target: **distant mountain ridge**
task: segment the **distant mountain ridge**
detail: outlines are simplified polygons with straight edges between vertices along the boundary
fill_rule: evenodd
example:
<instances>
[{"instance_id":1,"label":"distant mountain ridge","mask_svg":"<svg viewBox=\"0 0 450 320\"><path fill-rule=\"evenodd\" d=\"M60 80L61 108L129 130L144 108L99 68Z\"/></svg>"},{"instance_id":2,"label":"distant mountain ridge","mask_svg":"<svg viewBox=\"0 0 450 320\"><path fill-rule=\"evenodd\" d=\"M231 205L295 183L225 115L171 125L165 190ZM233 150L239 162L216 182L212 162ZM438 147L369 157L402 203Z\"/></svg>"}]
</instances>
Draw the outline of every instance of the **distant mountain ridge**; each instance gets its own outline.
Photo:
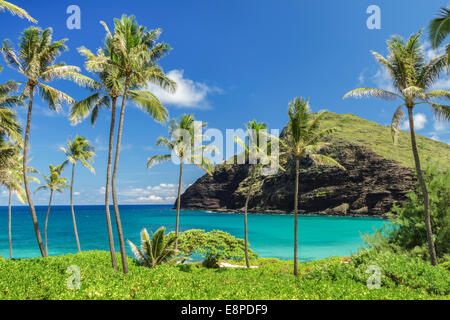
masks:
<instances>
[{"instance_id":1,"label":"distant mountain ridge","mask_svg":"<svg viewBox=\"0 0 450 320\"><path fill-rule=\"evenodd\" d=\"M394 202L404 202L406 194L414 188L413 160L408 132L400 132L398 145L394 146L391 137L390 128L361 118L351 114L339 114L327 112L322 123L324 127L336 127L337 131L327 139L332 144L323 153L336 159L347 170L326 166L317 166L307 157L301 159L299 210L303 213L351 216L373 216L384 217L391 208ZM221 164L216 167L212 176L204 175L193 184L181 195L181 205L183 209L196 209L220 211L242 211L249 182L249 165L231 165ZM249 212L270 213L287 213L292 211L294 195L294 162L288 162L285 166L286 172L279 172L273 176L258 176L249 205ZM418 143L423 160L427 154L433 155L434 159L438 158L446 168L450 165L450 146L418 135Z\"/></svg>"}]
</instances>

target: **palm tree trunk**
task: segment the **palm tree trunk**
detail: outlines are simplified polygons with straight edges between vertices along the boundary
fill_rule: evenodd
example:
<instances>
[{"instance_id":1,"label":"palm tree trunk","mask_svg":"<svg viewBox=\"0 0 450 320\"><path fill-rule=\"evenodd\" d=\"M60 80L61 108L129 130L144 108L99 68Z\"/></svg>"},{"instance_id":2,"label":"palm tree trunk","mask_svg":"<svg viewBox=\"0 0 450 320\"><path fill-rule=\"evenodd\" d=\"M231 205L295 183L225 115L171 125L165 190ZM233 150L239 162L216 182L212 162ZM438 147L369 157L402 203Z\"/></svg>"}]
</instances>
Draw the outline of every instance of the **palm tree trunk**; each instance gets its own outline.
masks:
<instances>
[{"instance_id":1,"label":"palm tree trunk","mask_svg":"<svg viewBox=\"0 0 450 320\"><path fill-rule=\"evenodd\" d=\"M250 268L250 266L248 254L248 222L247 217L249 200L252 192L254 182L255 174L255 169L256 168L252 167L252 171L250 184L246 199L244 210L244 231L245 237L244 235L245 255L245 259L247 268Z\"/></svg>"},{"instance_id":2,"label":"palm tree trunk","mask_svg":"<svg viewBox=\"0 0 450 320\"><path fill-rule=\"evenodd\" d=\"M429 206L429 197L426 185L421 168L420 160L416 143L414 126L413 113L413 107L408 107L409 125L410 125L411 141L412 148L415 164L417 174L420 186L423 194L424 200L425 221L426 233L428 244L431 263L433 266L437 266L437 260L432 230L431 221L431 216Z\"/></svg>"},{"instance_id":3,"label":"palm tree trunk","mask_svg":"<svg viewBox=\"0 0 450 320\"><path fill-rule=\"evenodd\" d=\"M118 233L121 255L123 270L124 274L128 273L125 246L123 233L118 204L117 197L115 179L116 181L120 151L121 141L123 128L124 116L128 90L129 79L127 78L125 81L125 87L122 102L121 112L119 122L118 133L117 137L115 159L113 172L112 179L112 188L113 200L116 222Z\"/></svg>"},{"instance_id":4,"label":"palm tree trunk","mask_svg":"<svg viewBox=\"0 0 450 320\"><path fill-rule=\"evenodd\" d=\"M78 251L79 252L81 252L81 249L78 235L76 222L74 209L73 202L73 193L74 177L75 163L73 163L72 172L71 182L70 193L70 201L72 217L74 230L76 240Z\"/></svg>"},{"instance_id":5,"label":"palm tree trunk","mask_svg":"<svg viewBox=\"0 0 450 320\"><path fill-rule=\"evenodd\" d=\"M294 210L294 275L298 277L298 203L299 181L299 159L297 156L296 161L295 182L295 197Z\"/></svg>"},{"instance_id":6,"label":"palm tree trunk","mask_svg":"<svg viewBox=\"0 0 450 320\"><path fill-rule=\"evenodd\" d=\"M12 218L11 211L11 206L12 192L10 188L9 189L9 193L8 212L8 229L9 241L10 259L14 258L13 257L12 248L12 227L11 222Z\"/></svg>"},{"instance_id":7,"label":"palm tree trunk","mask_svg":"<svg viewBox=\"0 0 450 320\"><path fill-rule=\"evenodd\" d=\"M180 196L181 198L181 186L182 182L183 164L183 160L184 159L180 158L180 167L179 178L178 193L177 204L176 217L175 234L176 238L175 240L175 244L174 248L176 253L177 253L178 247L178 243L179 223L179 218L181 202Z\"/></svg>"},{"instance_id":8,"label":"palm tree trunk","mask_svg":"<svg viewBox=\"0 0 450 320\"><path fill-rule=\"evenodd\" d=\"M117 98L113 97L112 100L112 107L110 128L109 141L108 157L106 177L105 200L105 208L107 224L108 237L110 252L111 262L113 267L116 272L118 271L115 251L111 219L110 212L109 199L110 191L111 169L112 164L113 142L114 134L115 120L116 104Z\"/></svg>"},{"instance_id":9,"label":"palm tree trunk","mask_svg":"<svg viewBox=\"0 0 450 320\"><path fill-rule=\"evenodd\" d=\"M47 229L48 221L51 205L52 200L53 190L50 191L50 196L48 208L46 216L44 232L45 240L45 252L48 257L48 250L47 233Z\"/></svg>"},{"instance_id":10,"label":"palm tree trunk","mask_svg":"<svg viewBox=\"0 0 450 320\"><path fill-rule=\"evenodd\" d=\"M25 190L27 198L28 203L30 208L35 234L42 257L46 257L47 255L43 245L41 235L39 230L35 208L33 202L30 191L27 175L27 170L29 142L30 131L33 102L34 86L30 86L30 93L28 110L26 127L24 143L23 152L23 174Z\"/></svg>"}]
</instances>

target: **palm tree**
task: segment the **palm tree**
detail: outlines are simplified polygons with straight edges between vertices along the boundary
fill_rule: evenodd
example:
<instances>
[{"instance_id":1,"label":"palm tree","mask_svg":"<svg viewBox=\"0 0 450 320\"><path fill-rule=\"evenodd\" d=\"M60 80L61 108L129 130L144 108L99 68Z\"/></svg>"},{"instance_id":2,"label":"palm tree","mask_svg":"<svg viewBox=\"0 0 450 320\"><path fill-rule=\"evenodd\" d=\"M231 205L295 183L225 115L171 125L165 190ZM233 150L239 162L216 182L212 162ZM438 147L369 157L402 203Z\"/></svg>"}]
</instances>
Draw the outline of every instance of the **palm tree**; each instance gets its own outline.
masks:
<instances>
[{"instance_id":1,"label":"palm tree","mask_svg":"<svg viewBox=\"0 0 450 320\"><path fill-rule=\"evenodd\" d=\"M309 101L302 98L295 98L293 102L290 102L288 111L289 121L286 134L286 138L282 145L286 148L285 158L295 159L295 184L294 207L294 275L298 277L298 210L299 184L300 158L304 156L308 156L316 163L322 165L330 165L337 166L344 169L337 161L318 152L326 147L328 143L323 142L323 138L333 132L333 128L321 128L320 124L325 112L320 112L316 115L310 112Z\"/></svg>"},{"instance_id":2,"label":"palm tree","mask_svg":"<svg viewBox=\"0 0 450 320\"><path fill-rule=\"evenodd\" d=\"M411 144L417 176L420 184L424 199L425 223L431 263L437 266L437 259L434 244L429 206L429 196L422 172L421 165L416 142L413 115L413 108L417 105L422 104L426 104L430 105L432 110L437 118L450 119L450 107L431 101L438 98L450 99L450 92L443 90L436 90L428 91L445 67L447 58L445 53L425 63L424 52L419 40L422 31L410 37L406 42L400 36L395 36L387 41L387 45L389 54L386 58L376 52L372 52L378 63L387 68L392 80L396 92L391 92L383 89L365 88L359 88L351 91L343 97L360 97L369 96L389 100L401 99L403 104L398 107L394 114L392 121L392 133L394 141L396 144L399 130L398 128L405 115L403 111L403 107L407 107L411 138Z\"/></svg>"},{"instance_id":3,"label":"palm tree","mask_svg":"<svg viewBox=\"0 0 450 320\"><path fill-rule=\"evenodd\" d=\"M244 148L245 157L249 159L250 171L250 179L244 207L244 213L245 255L246 264L247 268L250 268L248 249L248 221L247 217L249 200L252 194L253 188L258 171L266 162L270 162L272 156L270 153L270 143L267 139L269 136L273 139L277 139L267 133L267 125L264 123L259 123L255 120L245 125L248 138L248 144L239 137L235 137L235 141ZM264 143L261 139L265 139ZM279 167L283 170L285 169Z\"/></svg>"},{"instance_id":4,"label":"palm tree","mask_svg":"<svg viewBox=\"0 0 450 320\"><path fill-rule=\"evenodd\" d=\"M95 170L90 163L94 162L93 161L94 154L95 149L85 137L78 136L72 141L68 140L68 148L61 147L60 149L66 154L67 159L63 165L63 166L68 162L72 163L72 168L70 190L70 203L73 223L75 236L78 250L80 253L81 249L77 229L74 209L73 204L73 190L74 180L75 166L78 160L85 167L95 174Z\"/></svg>"},{"instance_id":5,"label":"palm tree","mask_svg":"<svg viewBox=\"0 0 450 320\"><path fill-rule=\"evenodd\" d=\"M118 68L107 62L113 54L110 40L107 36L104 49L99 49L96 55L88 49L81 46L78 50L86 59L85 66L88 71L93 72L98 76L100 82L97 86L96 92L71 106L70 119L75 124L91 115L91 124L94 125L98 117L100 109L107 107L111 109L111 115L109 135L109 144L107 165L105 195L105 209L111 262L114 269L118 272L113 238L112 225L110 214L110 191L111 173L113 146L113 141L115 124L116 104L122 90L121 77L119 73ZM143 102L146 99L142 97Z\"/></svg>"},{"instance_id":6,"label":"palm tree","mask_svg":"<svg viewBox=\"0 0 450 320\"><path fill-rule=\"evenodd\" d=\"M130 246L135 257L140 264L147 267L152 268L158 265L176 261L176 251L173 246L176 238L175 236L165 235L165 227L161 227L153 234L151 240L148 231L144 228L141 232L141 248L139 248L130 241L126 240Z\"/></svg>"},{"instance_id":7,"label":"palm tree","mask_svg":"<svg viewBox=\"0 0 450 320\"><path fill-rule=\"evenodd\" d=\"M4 11L5 9L11 13L11 14L19 16L21 18L25 18L30 21L34 23L37 23L37 21L33 18L23 9L9 2L2 0L0 0L0 11Z\"/></svg>"},{"instance_id":8,"label":"palm tree","mask_svg":"<svg viewBox=\"0 0 450 320\"><path fill-rule=\"evenodd\" d=\"M437 16L437 17L432 20L429 25L429 37L433 49L437 49L442 43L445 39L450 33L450 6L447 6L447 8L441 8L441 12ZM450 44L446 43L447 67L450 65Z\"/></svg>"},{"instance_id":9,"label":"palm tree","mask_svg":"<svg viewBox=\"0 0 450 320\"><path fill-rule=\"evenodd\" d=\"M8 144L5 145L1 138L0 143L0 153L2 154L6 152L10 154L7 161L1 161L0 170L0 184L4 185L8 190L9 194L8 201L8 233L9 239L10 259L13 259L12 244L12 209L11 207L12 195L15 194L18 200L22 203L26 203L26 198L25 191L22 187L23 183L23 177L21 168L22 164L21 146ZM28 167L28 172L33 173L38 173L33 167ZM28 177L29 180L39 183L39 180L34 177Z\"/></svg>"},{"instance_id":10,"label":"palm tree","mask_svg":"<svg viewBox=\"0 0 450 320\"><path fill-rule=\"evenodd\" d=\"M192 115L183 114L178 121L172 118L169 128L169 134L170 138L159 137L156 144L158 146L163 146L169 150L171 154L159 155L152 156L147 163L147 168L150 168L155 165L160 163L169 161L172 158L172 153L178 157L180 165L177 201L175 233L176 238L175 243L175 251L178 247L179 217L180 211L180 202L183 168L183 162L192 163L205 171L206 173L211 174L213 167L211 163L203 154L206 149L214 149L214 146L196 145L194 136L196 135L195 128L195 121ZM200 125L202 127L206 126L206 123L201 122ZM197 136L197 138L206 138L203 136L201 137Z\"/></svg>"},{"instance_id":11,"label":"palm tree","mask_svg":"<svg viewBox=\"0 0 450 320\"><path fill-rule=\"evenodd\" d=\"M35 192L42 190L50 190L50 194L48 207L46 217L44 230L45 244L45 252L48 257L47 234L47 228L49 215L54 191L62 193L64 188L71 188L67 185L68 179L61 176L64 164L56 166L49 165L50 172L50 176L43 175L46 184L37 188Z\"/></svg>"},{"instance_id":12,"label":"palm tree","mask_svg":"<svg viewBox=\"0 0 450 320\"><path fill-rule=\"evenodd\" d=\"M1 50L5 59L9 65L15 69L26 78L26 84L23 93L23 95L29 98L27 118L23 152L23 170L25 190L30 209L36 237L42 256L46 256L37 222L36 213L29 187L27 176L27 167L30 132L34 93L36 89L40 94L43 100L47 102L51 110L58 110L61 106L62 102L74 103L75 101L68 95L44 83L56 79L69 79L83 85L90 86L94 86L91 79L78 73L79 68L61 63L54 64L55 60L66 47L65 45L66 39L52 42L52 29L49 28L44 30L36 27L30 27L23 32L19 44L19 54L16 53L9 41L5 40Z\"/></svg>"},{"instance_id":13,"label":"palm tree","mask_svg":"<svg viewBox=\"0 0 450 320\"><path fill-rule=\"evenodd\" d=\"M109 206L109 199L111 183L111 171L116 108L117 99L123 95L123 75L117 65L114 61L115 57L112 35L106 26L107 34L105 41L105 48L98 50L97 54L94 54L89 50L83 47L79 48L79 52L86 57L85 65L86 69L97 74L100 80L100 85L98 85L98 91L84 99L74 104L71 109L71 113L70 117L73 123L76 123L91 115L91 123L94 124L99 114L100 109L104 107L111 107L111 119L109 135L109 146L105 194L105 204L112 265L117 271L117 265L115 256ZM155 104L160 102L150 93L143 90L133 90L134 88L128 90L128 96L135 105L151 115L158 113L158 108L155 108ZM117 228L121 230L121 224L119 223Z\"/></svg>"},{"instance_id":14,"label":"palm tree","mask_svg":"<svg viewBox=\"0 0 450 320\"><path fill-rule=\"evenodd\" d=\"M115 19L115 30L113 35L109 30L106 24L102 22L107 33L107 41L111 42L113 49L113 53L106 63L111 64L119 69L120 74L123 78L123 88L121 112L119 121L114 164L111 182L114 208L124 274L128 272L124 240L117 198L116 185L116 181L123 128L125 107L128 96L133 96L129 89L138 89L145 86L150 82L154 83L165 89L171 91L175 91L175 83L167 77L160 67L156 64L158 60L168 53L170 47L164 43L157 43L161 30L159 29L148 31L143 27L139 26L134 16L129 17L124 14L121 19ZM136 90L137 96L133 99L143 102L146 112L157 122L164 123L167 119L168 115L167 111L157 98L148 91ZM140 100L138 96L145 97L145 102Z\"/></svg>"}]
</instances>

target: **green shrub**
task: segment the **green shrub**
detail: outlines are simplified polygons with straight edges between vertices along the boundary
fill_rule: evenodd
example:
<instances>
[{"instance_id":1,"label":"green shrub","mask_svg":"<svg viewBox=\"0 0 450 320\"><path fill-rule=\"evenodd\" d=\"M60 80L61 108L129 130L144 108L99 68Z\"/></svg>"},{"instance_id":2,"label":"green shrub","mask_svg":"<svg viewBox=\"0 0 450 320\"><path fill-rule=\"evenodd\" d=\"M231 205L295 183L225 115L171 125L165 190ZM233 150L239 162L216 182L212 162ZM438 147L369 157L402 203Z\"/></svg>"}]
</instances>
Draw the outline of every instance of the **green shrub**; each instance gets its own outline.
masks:
<instances>
[{"instance_id":1,"label":"green shrub","mask_svg":"<svg viewBox=\"0 0 450 320\"><path fill-rule=\"evenodd\" d=\"M217 267L220 260L228 259L233 260L241 260L245 258L244 245L244 240L235 237L226 232L217 230L209 232L205 232L204 230L194 229L179 233L178 240L178 248L181 254L188 258L195 254L201 255L204 259L204 265L208 267ZM250 249L249 250L249 258L253 259L257 258L257 254ZM174 233L169 233L170 235Z\"/></svg>"},{"instance_id":2,"label":"green shrub","mask_svg":"<svg viewBox=\"0 0 450 320\"><path fill-rule=\"evenodd\" d=\"M424 218L424 201L420 191L409 193L407 202L401 207L394 205L392 211L388 214L391 225L386 225L379 230L374 234L369 236L365 236L365 241L372 247L382 250L387 250L409 255L413 257L419 257L425 260L429 260L429 255ZM443 171L437 162L426 167L424 174L429 194L430 204L430 210L432 221L432 228L435 240L435 246L438 259L441 262L449 260L450 256L450 171ZM416 189L421 190L418 186Z\"/></svg>"},{"instance_id":3,"label":"green shrub","mask_svg":"<svg viewBox=\"0 0 450 320\"><path fill-rule=\"evenodd\" d=\"M193 263L173 265L160 265L154 268L145 268L136 264L129 258L129 274L117 273L112 269L109 252L93 251L43 258L12 260L6 260L0 264L0 300L9 299L37 299L41 300L58 299L133 299L192 300L215 299L223 300L321 299L450 299L445 285L450 277L450 272L441 267L432 267L418 259L393 255L381 255L372 250L354 256L348 264L342 263L341 258L333 258L299 264L299 277L293 277L292 272L293 261L281 261L273 259L258 259L252 262L260 267L255 269L235 268L209 269ZM378 264L382 272L383 283L380 289L368 289L365 282L368 276L365 272L367 265ZM66 271L70 265L77 265L81 271L81 285L79 290L69 290L66 285L69 275ZM120 260L119 253L116 258Z\"/></svg>"}]
</instances>

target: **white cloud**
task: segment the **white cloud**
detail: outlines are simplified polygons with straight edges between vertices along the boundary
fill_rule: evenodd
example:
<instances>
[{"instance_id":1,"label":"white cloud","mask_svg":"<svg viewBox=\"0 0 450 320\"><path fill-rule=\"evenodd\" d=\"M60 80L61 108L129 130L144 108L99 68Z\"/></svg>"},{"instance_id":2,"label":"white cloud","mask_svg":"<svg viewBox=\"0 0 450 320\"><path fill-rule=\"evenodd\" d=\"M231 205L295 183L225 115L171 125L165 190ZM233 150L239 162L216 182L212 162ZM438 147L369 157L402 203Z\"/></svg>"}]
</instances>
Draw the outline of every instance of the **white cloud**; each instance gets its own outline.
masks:
<instances>
[{"instance_id":1,"label":"white cloud","mask_svg":"<svg viewBox=\"0 0 450 320\"><path fill-rule=\"evenodd\" d=\"M162 103L182 108L187 108L208 109L210 105L207 99L209 94L214 93L221 93L222 89L215 87L210 87L204 83L200 82L196 82L190 79L184 78L184 70L179 70L175 69L168 72L167 75L170 79L174 80L177 84L177 89L175 93L169 93L158 86L151 83L148 85L148 89L157 96Z\"/></svg>"},{"instance_id":2,"label":"white cloud","mask_svg":"<svg viewBox=\"0 0 450 320\"><path fill-rule=\"evenodd\" d=\"M427 121L426 115L422 113L416 113L418 114L414 114L414 126L415 130L420 130L424 128ZM401 123L400 128L402 130L409 130L409 121L407 120L405 120Z\"/></svg>"},{"instance_id":3,"label":"white cloud","mask_svg":"<svg viewBox=\"0 0 450 320\"><path fill-rule=\"evenodd\" d=\"M122 197L122 201L130 203L173 203L176 199L178 188L178 184L163 183L154 186L140 187L130 187L123 189L119 190L118 195ZM190 185L182 185L182 193L186 188Z\"/></svg>"},{"instance_id":4,"label":"white cloud","mask_svg":"<svg viewBox=\"0 0 450 320\"><path fill-rule=\"evenodd\" d=\"M371 80L375 83L376 87L382 89L394 92L396 91L392 83L392 79L387 69L383 67L379 67L376 73L372 76Z\"/></svg>"},{"instance_id":5,"label":"white cloud","mask_svg":"<svg viewBox=\"0 0 450 320\"><path fill-rule=\"evenodd\" d=\"M142 202L162 202L163 200L163 198L158 196L152 195L148 195L150 196L143 196L136 199L137 201Z\"/></svg>"}]
</instances>

